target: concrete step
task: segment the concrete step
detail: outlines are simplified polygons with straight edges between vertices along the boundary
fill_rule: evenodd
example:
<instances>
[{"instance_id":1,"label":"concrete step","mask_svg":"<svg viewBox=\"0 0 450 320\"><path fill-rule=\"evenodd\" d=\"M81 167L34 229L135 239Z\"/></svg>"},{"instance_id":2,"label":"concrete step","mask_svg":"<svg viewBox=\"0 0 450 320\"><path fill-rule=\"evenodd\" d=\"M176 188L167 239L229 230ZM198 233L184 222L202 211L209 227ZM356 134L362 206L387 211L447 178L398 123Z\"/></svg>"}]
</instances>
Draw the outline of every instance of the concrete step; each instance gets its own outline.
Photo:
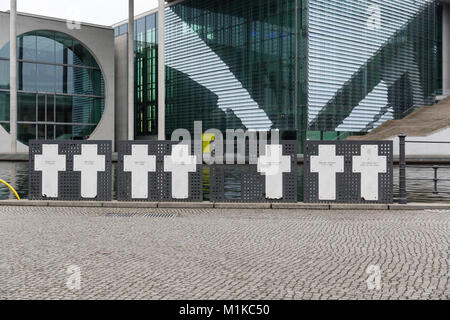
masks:
<instances>
[{"instance_id":1,"label":"concrete step","mask_svg":"<svg viewBox=\"0 0 450 320\"><path fill-rule=\"evenodd\" d=\"M408 136L421 137L425 137L433 133L446 128L450 126L450 96L433 106L425 106L416 110L404 118L399 120L392 120L385 123L371 132L363 136L358 136L350 137L349 140L385 140L397 136L402 133Z\"/></svg>"}]
</instances>

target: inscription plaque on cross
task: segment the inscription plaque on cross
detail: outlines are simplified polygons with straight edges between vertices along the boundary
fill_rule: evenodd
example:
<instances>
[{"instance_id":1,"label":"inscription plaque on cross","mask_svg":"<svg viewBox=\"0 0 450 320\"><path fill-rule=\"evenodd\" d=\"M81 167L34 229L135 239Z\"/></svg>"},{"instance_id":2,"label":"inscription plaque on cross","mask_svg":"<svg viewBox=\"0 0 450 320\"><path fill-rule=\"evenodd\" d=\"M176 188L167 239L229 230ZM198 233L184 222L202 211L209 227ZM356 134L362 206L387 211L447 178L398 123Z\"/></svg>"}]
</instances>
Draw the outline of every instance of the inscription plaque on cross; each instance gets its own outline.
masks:
<instances>
[{"instance_id":1,"label":"inscription plaque on cross","mask_svg":"<svg viewBox=\"0 0 450 320\"><path fill-rule=\"evenodd\" d=\"M81 145L81 151L82 149L81 155L74 155L74 166L73 170L76 172L81 172L81 198L93 198L97 197L98 191L98 172L105 172L106 160L105 155L98 155L98 145Z\"/></svg>"},{"instance_id":2,"label":"inscription plaque on cross","mask_svg":"<svg viewBox=\"0 0 450 320\"><path fill-rule=\"evenodd\" d=\"M189 199L189 173L196 172L197 168L197 156L191 156L189 152L189 146L182 144L172 146L172 155L164 157L164 172L171 172L172 178L172 198L177 199Z\"/></svg>"},{"instance_id":3,"label":"inscription plaque on cross","mask_svg":"<svg viewBox=\"0 0 450 320\"><path fill-rule=\"evenodd\" d=\"M258 159L257 170L261 174L265 175L266 189L266 198L278 200L283 198L283 173L291 173L291 156L283 156L283 145L266 145L266 154Z\"/></svg>"},{"instance_id":4,"label":"inscription plaque on cross","mask_svg":"<svg viewBox=\"0 0 450 320\"><path fill-rule=\"evenodd\" d=\"M148 154L148 145L132 145L132 155L124 155L124 172L131 172L131 183L132 199L147 199L149 194L148 187L148 172L156 172L156 156Z\"/></svg>"},{"instance_id":5,"label":"inscription plaque on cross","mask_svg":"<svg viewBox=\"0 0 450 320\"><path fill-rule=\"evenodd\" d=\"M379 201L379 174L387 172L387 156L379 156L379 149L377 145L361 145L361 156L353 156L353 173L361 173L361 198L367 201Z\"/></svg>"},{"instance_id":6,"label":"inscription plaque on cross","mask_svg":"<svg viewBox=\"0 0 450 320\"><path fill-rule=\"evenodd\" d=\"M336 145L318 145L319 152L319 156L311 156L310 165L311 163L311 173L319 173L319 200L328 201L336 200L336 177L337 173L344 173L344 156L336 156Z\"/></svg>"},{"instance_id":7,"label":"inscription plaque on cross","mask_svg":"<svg viewBox=\"0 0 450 320\"><path fill-rule=\"evenodd\" d=\"M60 171L66 171L66 156L59 154L59 145L52 145L42 144L42 155L35 155L34 164L34 170L42 172L42 188L41 192L43 197L52 198L58 198L58 190L59 180L58 176Z\"/></svg>"}]
</instances>

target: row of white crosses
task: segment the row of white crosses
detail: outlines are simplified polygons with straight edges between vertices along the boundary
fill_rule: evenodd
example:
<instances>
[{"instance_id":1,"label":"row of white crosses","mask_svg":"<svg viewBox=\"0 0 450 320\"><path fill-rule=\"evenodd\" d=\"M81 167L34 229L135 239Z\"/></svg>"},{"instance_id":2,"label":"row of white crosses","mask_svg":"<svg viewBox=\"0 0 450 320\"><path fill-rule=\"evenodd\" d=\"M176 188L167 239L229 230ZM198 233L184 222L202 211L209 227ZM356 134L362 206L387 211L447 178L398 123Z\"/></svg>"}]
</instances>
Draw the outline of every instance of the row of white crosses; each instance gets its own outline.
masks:
<instances>
[{"instance_id":1,"label":"row of white crosses","mask_svg":"<svg viewBox=\"0 0 450 320\"><path fill-rule=\"evenodd\" d=\"M172 172L172 198L177 199L189 199L189 174L197 171L197 157L189 155L189 146L181 144L172 146L172 155L164 157L164 172ZM131 191L133 199L147 199L149 194L148 186L149 182L149 177L147 173L156 172L156 155L148 155L148 145L132 145L132 155L124 155L124 172L131 172Z\"/></svg>"},{"instance_id":2,"label":"row of white crosses","mask_svg":"<svg viewBox=\"0 0 450 320\"><path fill-rule=\"evenodd\" d=\"M164 157L164 172L172 172L172 197L175 199L185 199L189 198L189 174L197 171L197 157L190 155L188 146L180 144L172 147L172 155ZM291 172L291 156L282 156L282 145L270 145L266 147L266 154L258 159L258 172L266 176L266 197L269 199L281 199L283 196L283 173L287 172ZM131 172L131 191L133 199L147 199L149 194L148 185L148 173L152 172L156 172L156 156L148 154L148 145L133 145L131 155L124 155L124 172Z\"/></svg>"},{"instance_id":3,"label":"row of white crosses","mask_svg":"<svg viewBox=\"0 0 450 320\"><path fill-rule=\"evenodd\" d=\"M291 156L283 156L283 149L281 145L267 145L265 154L258 159L257 171L265 176L266 186L266 198L271 199L281 199L283 195L283 173L291 173ZM164 172L171 172L172 182L172 198L177 199L189 199L189 174L197 171L197 157L190 154L188 145L180 144L172 146L172 155L164 157ZM149 194L148 186L149 182L149 173L156 172L156 155L148 155L148 145L132 145L132 154L124 156L124 172L131 172L131 191L133 199L147 199ZM43 144L42 149L42 155L35 155L34 171L42 172L42 196L50 198L58 198L59 172L66 172L66 155L59 154L59 148L57 144ZM97 145L82 145L82 154L74 156L73 172L81 172L81 198L95 198L97 194L97 173L105 171L106 160L104 155L99 155Z\"/></svg>"},{"instance_id":4,"label":"row of white crosses","mask_svg":"<svg viewBox=\"0 0 450 320\"><path fill-rule=\"evenodd\" d=\"M82 148L81 155L75 155L73 161L73 172L81 172L81 197L88 199L97 197L98 191L97 185L98 181L97 176L97 172L105 172L106 168L106 156L98 154L98 146L94 144L90 145L85 144L81 146ZM49 198L58 198L59 194L58 188L59 182L59 172L66 172L66 155L59 154L59 145L55 144L42 144L42 155L35 155L34 170L38 172L42 172L42 196Z\"/></svg>"},{"instance_id":5,"label":"row of white crosses","mask_svg":"<svg viewBox=\"0 0 450 320\"><path fill-rule=\"evenodd\" d=\"M379 156L378 145L361 145L361 156L353 156L353 173L361 173L361 198L367 201L375 201L379 200L379 173L387 173L387 156ZM319 145L319 156L311 156L311 173L319 173L319 200L328 201L333 201L337 199L336 190L336 177L338 173L344 173L344 156L336 156L336 145Z\"/></svg>"}]
</instances>

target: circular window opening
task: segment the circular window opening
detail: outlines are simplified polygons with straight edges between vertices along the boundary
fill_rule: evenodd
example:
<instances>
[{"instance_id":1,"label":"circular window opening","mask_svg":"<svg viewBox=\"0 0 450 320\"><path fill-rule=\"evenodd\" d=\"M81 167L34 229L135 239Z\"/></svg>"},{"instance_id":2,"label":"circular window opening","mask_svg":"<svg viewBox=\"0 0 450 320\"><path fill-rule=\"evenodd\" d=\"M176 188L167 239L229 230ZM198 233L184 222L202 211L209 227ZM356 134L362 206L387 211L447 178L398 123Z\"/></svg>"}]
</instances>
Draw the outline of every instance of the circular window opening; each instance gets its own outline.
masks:
<instances>
[{"instance_id":1,"label":"circular window opening","mask_svg":"<svg viewBox=\"0 0 450 320\"><path fill-rule=\"evenodd\" d=\"M63 33L42 30L26 33L17 37L18 77L17 81L18 89L18 140L27 145L29 140L38 139L55 140L78 140L87 139L95 129L103 114L105 101L104 86L104 78L98 63L88 50L77 40ZM0 50L0 123L8 132L10 128L9 117L9 43Z\"/></svg>"}]
</instances>

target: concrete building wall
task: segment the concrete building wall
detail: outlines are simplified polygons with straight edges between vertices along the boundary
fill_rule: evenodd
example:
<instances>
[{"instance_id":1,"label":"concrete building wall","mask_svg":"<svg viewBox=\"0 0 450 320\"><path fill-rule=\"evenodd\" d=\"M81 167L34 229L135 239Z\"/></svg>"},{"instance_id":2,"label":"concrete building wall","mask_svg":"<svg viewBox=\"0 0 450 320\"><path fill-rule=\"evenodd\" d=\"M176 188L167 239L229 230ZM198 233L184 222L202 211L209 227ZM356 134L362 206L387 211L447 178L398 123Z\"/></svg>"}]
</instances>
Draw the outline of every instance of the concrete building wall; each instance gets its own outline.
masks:
<instances>
[{"instance_id":1,"label":"concrete building wall","mask_svg":"<svg viewBox=\"0 0 450 320\"><path fill-rule=\"evenodd\" d=\"M128 65L128 50L127 52L128 36L126 33L115 38L115 52L116 50L115 59L115 109L116 111L115 126L116 148L117 146L117 141L123 141L128 140L128 101L127 83L128 83L127 77Z\"/></svg>"},{"instance_id":2,"label":"concrete building wall","mask_svg":"<svg viewBox=\"0 0 450 320\"><path fill-rule=\"evenodd\" d=\"M94 56L102 71L105 83L105 108L102 118L94 131L90 136L90 140L115 140L115 134L114 130L115 120L115 62L114 33L113 29L109 27L97 26L86 24L82 24L80 29L75 28L69 24L64 20L19 13L17 17L17 33L18 35L37 30L49 30L64 33L80 41L91 53ZM0 48L9 42L9 13L4 12L0 12ZM9 135L5 130L0 128L0 152L5 153L10 152L10 142ZM27 152L28 148L19 142L18 152Z\"/></svg>"},{"instance_id":3,"label":"concrete building wall","mask_svg":"<svg viewBox=\"0 0 450 320\"><path fill-rule=\"evenodd\" d=\"M450 155L450 144L430 143L406 143L406 153L407 157L412 158L421 158L425 159L442 158L448 159ZM423 137L411 136L407 136L407 141L422 141L429 142L450 141L450 127L448 127ZM385 140L392 140L394 143L394 156L399 157L399 137L392 137Z\"/></svg>"}]
</instances>

